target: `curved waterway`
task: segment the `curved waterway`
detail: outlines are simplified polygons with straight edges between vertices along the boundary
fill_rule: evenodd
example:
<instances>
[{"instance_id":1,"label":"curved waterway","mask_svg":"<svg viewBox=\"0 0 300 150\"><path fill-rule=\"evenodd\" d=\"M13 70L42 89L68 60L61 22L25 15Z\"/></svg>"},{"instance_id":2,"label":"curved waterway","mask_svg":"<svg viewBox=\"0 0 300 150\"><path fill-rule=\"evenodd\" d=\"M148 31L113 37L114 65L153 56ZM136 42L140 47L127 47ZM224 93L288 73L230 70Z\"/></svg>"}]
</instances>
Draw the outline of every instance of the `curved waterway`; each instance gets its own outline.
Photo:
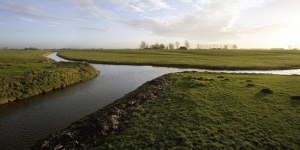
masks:
<instances>
[{"instance_id":1,"label":"curved waterway","mask_svg":"<svg viewBox=\"0 0 300 150\"><path fill-rule=\"evenodd\" d=\"M215 72L238 73L255 73L268 74L291 75L300 75L300 69L294 70L268 71L214 71L194 69L184 69L160 67L144 66L111 65L92 64L97 69L101 71L100 75L90 80L70 86L70 87L52 92L42 95L33 97L26 100L10 103L0 106L0 150L6 150L17 149L19 150L26 149L38 140L47 136L52 133L59 131L65 128L73 122L109 104L115 100L134 90L145 82L153 79L164 74L184 71ZM57 61L69 61L58 57L54 53L48 56L48 57Z\"/></svg>"}]
</instances>

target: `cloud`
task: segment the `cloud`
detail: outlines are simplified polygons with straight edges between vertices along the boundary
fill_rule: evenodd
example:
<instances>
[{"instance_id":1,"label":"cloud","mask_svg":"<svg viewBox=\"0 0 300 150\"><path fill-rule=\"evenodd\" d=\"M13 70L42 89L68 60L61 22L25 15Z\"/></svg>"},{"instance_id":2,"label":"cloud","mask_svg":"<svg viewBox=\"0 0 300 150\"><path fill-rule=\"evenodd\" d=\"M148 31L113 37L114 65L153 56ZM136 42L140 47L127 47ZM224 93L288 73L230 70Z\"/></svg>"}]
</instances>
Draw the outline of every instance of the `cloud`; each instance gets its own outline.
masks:
<instances>
[{"instance_id":1,"label":"cloud","mask_svg":"<svg viewBox=\"0 0 300 150\"><path fill-rule=\"evenodd\" d=\"M139 1L125 0L112 0L111 2L116 5L117 5L119 10L122 10L132 12L146 12L143 9L137 6L138 4L137 2Z\"/></svg>"},{"instance_id":2,"label":"cloud","mask_svg":"<svg viewBox=\"0 0 300 150\"><path fill-rule=\"evenodd\" d=\"M279 29L283 29L289 26L285 24L272 24L274 25L270 25L258 27L254 27L242 30L241 30L237 33L242 34L255 34L259 33L268 32L278 31Z\"/></svg>"},{"instance_id":3,"label":"cloud","mask_svg":"<svg viewBox=\"0 0 300 150\"><path fill-rule=\"evenodd\" d=\"M161 10L174 10L174 8L166 2L162 0L111 0L110 2L116 5L120 9L124 11L135 12L143 12L141 13L147 12Z\"/></svg>"},{"instance_id":4,"label":"cloud","mask_svg":"<svg viewBox=\"0 0 300 150\"><path fill-rule=\"evenodd\" d=\"M106 31L108 30L98 28L90 27L81 27L81 29L89 30L100 31Z\"/></svg>"},{"instance_id":5,"label":"cloud","mask_svg":"<svg viewBox=\"0 0 300 150\"><path fill-rule=\"evenodd\" d=\"M198 0L194 3L194 7L196 10L194 14L184 15L176 13L172 13L171 15L160 17L155 17L145 16L140 20L135 20L125 21L124 23L131 27L132 29L136 29L146 31L151 31L154 35L172 37L182 37L190 39L201 40L227 40L234 39L238 38L238 35L242 33L250 32L251 29L246 29L243 31L239 31L239 27L235 25L239 19L241 14L249 9L258 7L273 1L271 0L238 0L240 1L232 0ZM270 26L268 30L264 31L271 31Z\"/></svg>"},{"instance_id":6,"label":"cloud","mask_svg":"<svg viewBox=\"0 0 300 150\"><path fill-rule=\"evenodd\" d=\"M47 13L43 11L37 7L27 4L25 5L23 4L10 1L4 1L4 2L0 4L0 9L11 12L18 15L19 16L26 16L26 18L24 17L20 17L19 19L25 20L27 21L40 19L38 20L47 20L66 21L87 21L79 18L77 18L65 17L53 15ZM34 18L36 19L31 19Z\"/></svg>"},{"instance_id":7,"label":"cloud","mask_svg":"<svg viewBox=\"0 0 300 150\"><path fill-rule=\"evenodd\" d=\"M20 18L18 19L30 22L35 22L35 20L26 18Z\"/></svg>"},{"instance_id":8,"label":"cloud","mask_svg":"<svg viewBox=\"0 0 300 150\"><path fill-rule=\"evenodd\" d=\"M193 1L191 0L180 0L181 2L186 3L191 3Z\"/></svg>"},{"instance_id":9,"label":"cloud","mask_svg":"<svg viewBox=\"0 0 300 150\"><path fill-rule=\"evenodd\" d=\"M149 2L150 6L154 7L150 10L163 9L175 9L173 8L165 2L161 0L149 0Z\"/></svg>"},{"instance_id":10,"label":"cloud","mask_svg":"<svg viewBox=\"0 0 300 150\"><path fill-rule=\"evenodd\" d=\"M116 17L116 16L113 11L107 10L109 9L105 9L101 6L107 3L107 1L101 0L96 1L92 0L63 0L66 2L72 5L72 6L76 13L82 14L86 17L95 17L99 18L99 17L107 19L112 19Z\"/></svg>"}]
</instances>

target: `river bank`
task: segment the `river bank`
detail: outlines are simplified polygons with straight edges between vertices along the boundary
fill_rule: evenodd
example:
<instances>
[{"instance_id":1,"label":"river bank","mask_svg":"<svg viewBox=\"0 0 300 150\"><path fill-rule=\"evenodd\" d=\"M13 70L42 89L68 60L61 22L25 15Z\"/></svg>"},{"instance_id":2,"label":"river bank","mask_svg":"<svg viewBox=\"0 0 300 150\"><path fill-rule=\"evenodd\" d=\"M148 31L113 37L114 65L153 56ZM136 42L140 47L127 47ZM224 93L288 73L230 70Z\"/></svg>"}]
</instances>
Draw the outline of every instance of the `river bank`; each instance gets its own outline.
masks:
<instances>
[{"instance_id":1,"label":"river bank","mask_svg":"<svg viewBox=\"0 0 300 150\"><path fill-rule=\"evenodd\" d=\"M100 72L87 63L83 63L75 62L71 63L67 62L56 62L45 57L53 52L48 52L26 51L27 55L22 57L23 51L11 51L7 52L3 51L5 52L1 52L3 59L1 59L1 72L5 72L0 77L0 105L3 104L18 100L22 100L30 97L46 93L55 90L83 81L93 78L98 75Z\"/></svg>"},{"instance_id":2,"label":"river bank","mask_svg":"<svg viewBox=\"0 0 300 150\"><path fill-rule=\"evenodd\" d=\"M71 148L79 149L86 148L96 143L99 139L104 138L112 132L118 132L124 130L125 127L124 124L127 119L134 114L141 112L144 106L155 102L162 97L167 87L167 76L163 76L146 83L134 91L128 94L122 98L115 101L102 109L87 116L80 120L73 123L66 129L60 132L55 133L44 139L36 143L31 149L35 150L44 149L73 149Z\"/></svg>"},{"instance_id":3,"label":"river bank","mask_svg":"<svg viewBox=\"0 0 300 150\"><path fill-rule=\"evenodd\" d=\"M168 74L148 82L129 94L107 106L73 123L64 130L51 135L35 144L32 149L50 148L83 149L145 149L149 148L176 149L222 149L226 148L239 149L298 149L300 145L298 141L300 135L298 132L300 124L300 120L298 116L300 112L299 99L296 99L300 94L297 89L300 78L299 76L257 75L186 72L180 73Z\"/></svg>"}]
</instances>

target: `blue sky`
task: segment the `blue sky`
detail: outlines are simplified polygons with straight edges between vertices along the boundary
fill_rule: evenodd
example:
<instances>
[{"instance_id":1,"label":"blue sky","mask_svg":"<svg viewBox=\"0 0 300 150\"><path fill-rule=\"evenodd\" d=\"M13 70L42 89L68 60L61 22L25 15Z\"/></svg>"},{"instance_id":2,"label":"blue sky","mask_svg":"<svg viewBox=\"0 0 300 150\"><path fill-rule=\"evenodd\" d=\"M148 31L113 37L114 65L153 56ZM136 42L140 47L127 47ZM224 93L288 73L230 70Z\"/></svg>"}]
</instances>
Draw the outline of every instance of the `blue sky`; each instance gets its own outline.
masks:
<instances>
[{"instance_id":1,"label":"blue sky","mask_svg":"<svg viewBox=\"0 0 300 150\"><path fill-rule=\"evenodd\" d=\"M189 0L82 0L1 0L0 5L0 47L22 48L27 47L52 48L137 48L141 41L145 41L149 44L154 44L157 42L165 44L179 42L183 45L185 39L190 42L191 48L195 48L197 44L236 44L242 48L262 48L281 47L286 48L290 45L300 47L300 0Z\"/></svg>"}]
</instances>

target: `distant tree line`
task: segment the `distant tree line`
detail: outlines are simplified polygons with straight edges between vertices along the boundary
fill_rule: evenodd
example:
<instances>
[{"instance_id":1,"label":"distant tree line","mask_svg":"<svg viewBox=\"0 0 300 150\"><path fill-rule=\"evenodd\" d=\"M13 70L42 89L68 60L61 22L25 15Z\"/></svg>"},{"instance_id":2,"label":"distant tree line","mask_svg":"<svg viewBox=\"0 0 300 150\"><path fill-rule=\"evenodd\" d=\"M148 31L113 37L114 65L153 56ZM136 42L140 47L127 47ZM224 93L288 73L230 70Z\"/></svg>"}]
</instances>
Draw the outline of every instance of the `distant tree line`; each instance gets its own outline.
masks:
<instances>
[{"instance_id":1,"label":"distant tree line","mask_svg":"<svg viewBox=\"0 0 300 150\"><path fill-rule=\"evenodd\" d=\"M175 43L170 43L167 45L157 43L152 45L149 45L144 41L143 40L139 46L139 49L168 49L172 50L176 48L177 49L188 49L190 48L190 44L188 40L185 40L183 44L185 46L180 46L180 42L176 41ZM236 49L238 48L237 45L233 44L197 44L196 50L197 49Z\"/></svg>"},{"instance_id":2,"label":"distant tree line","mask_svg":"<svg viewBox=\"0 0 300 150\"><path fill-rule=\"evenodd\" d=\"M180 48L180 44L177 40L175 43L170 43L166 45L157 43L152 45L149 45L144 41L143 40L139 46L140 49L168 49L172 50L175 49L175 45L177 50L178 49ZM184 44L186 48L189 48L190 46L189 42L186 39L184 43Z\"/></svg>"},{"instance_id":3,"label":"distant tree line","mask_svg":"<svg viewBox=\"0 0 300 150\"><path fill-rule=\"evenodd\" d=\"M236 49L238 48L237 45L233 44L197 44L197 49Z\"/></svg>"},{"instance_id":4,"label":"distant tree line","mask_svg":"<svg viewBox=\"0 0 300 150\"><path fill-rule=\"evenodd\" d=\"M296 46L290 45L288 46L290 50L298 50L298 48Z\"/></svg>"},{"instance_id":5,"label":"distant tree line","mask_svg":"<svg viewBox=\"0 0 300 150\"><path fill-rule=\"evenodd\" d=\"M38 48L32 47L25 47L24 49L14 48L3 47L2 50L40 50ZM1 48L0 47L0 49L1 49Z\"/></svg>"},{"instance_id":6,"label":"distant tree line","mask_svg":"<svg viewBox=\"0 0 300 150\"><path fill-rule=\"evenodd\" d=\"M32 47L27 47L29 48L25 47L24 50L40 50L38 48Z\"/></svg>"}]
</instances>

